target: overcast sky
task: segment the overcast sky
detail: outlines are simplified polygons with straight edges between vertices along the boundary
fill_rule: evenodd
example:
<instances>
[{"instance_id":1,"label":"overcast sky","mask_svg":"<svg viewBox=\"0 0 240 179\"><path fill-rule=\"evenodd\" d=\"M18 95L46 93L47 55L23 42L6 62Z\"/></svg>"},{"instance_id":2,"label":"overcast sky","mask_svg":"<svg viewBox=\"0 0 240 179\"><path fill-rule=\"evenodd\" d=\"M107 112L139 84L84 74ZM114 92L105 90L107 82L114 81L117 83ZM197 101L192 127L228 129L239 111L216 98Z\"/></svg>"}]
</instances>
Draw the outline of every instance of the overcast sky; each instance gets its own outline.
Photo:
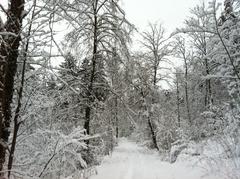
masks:
<instances>
[{"instance_id":1,"label":"overcast sky","mask_svg":"<svg viewBox=\"0 0 240 179\"><path fill-rule=\"evenodd\" d=\"M189 14L189 9L194 7L194 6L200 2L200 0L122 0L123 2L123 8L125 11L129 20L139 28L139 30L144 30L149 22L154 22L158 21L163 22L164 26L167 31L171 32L176 29L175 28L180 26L182 25L184 20Z\"/></svg>"},{"instance_id":2,"label":"overcast sky","mask_svg":"<svg viewBox=\"0 0 240 179\"><path fill-rule=\"evenodd\" d=\"M141 30L144 30L149 22L154 22L159 21L163 23L166 30L170 33L177 27L181 26L184 20L189 14L189 9L194 7L194 6L200 2L200 0L121 0L122 2L123 8L125 11L130 22L132 23ZM0 0L0 4L6 5L7 1L8 0Z\"/></svg>"},{"instance_id":3,"label":"overcast sky","mask_svg":"<svg viewBox=\"0 0 240 179\"><path fill-rule=\"evenodd\" d=\"M186 18L190 15L190 9L195 7L195 6L201 2L200 0L122 0L122 6L126 13L127 17L127 19L137 27L140 32L144 30L146 30L148 23L150 22L154 23L158 21L162 23L168 34L172 33L177 27L179 27L183 26L183 23ZM168 90L169 86L166 82L161 82L161 86L166 89ZM174 64L175 63L179 60L174 60ZM136 43L134 47L138 46ZM138 41L138 37L134 37L137 38ZM138 49L139 47L136 50Z\"/></svg>"}]
</instances>

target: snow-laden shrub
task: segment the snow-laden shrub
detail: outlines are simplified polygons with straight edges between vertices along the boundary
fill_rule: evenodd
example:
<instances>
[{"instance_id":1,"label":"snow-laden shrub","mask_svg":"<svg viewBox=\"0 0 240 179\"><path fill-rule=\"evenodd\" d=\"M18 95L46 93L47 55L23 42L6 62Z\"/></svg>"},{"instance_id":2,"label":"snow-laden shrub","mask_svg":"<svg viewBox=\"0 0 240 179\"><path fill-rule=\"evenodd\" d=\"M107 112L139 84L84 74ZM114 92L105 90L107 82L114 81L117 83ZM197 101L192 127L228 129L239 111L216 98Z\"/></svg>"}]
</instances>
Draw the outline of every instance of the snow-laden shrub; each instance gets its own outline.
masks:
<instances>
[{"instance_id":1,"label":"snow-laden shrub","mask_svg":"<svg viewBox=\"0 0 240 179\"><path fill-rule=\"evenodd\" d=\"M203 157L201 161L203 166L204 165L206 169L206 173L210 173L222 179L238 179L240 175L240 159L238 155L239 149L239 144L235 144L235 139L228 134L226 134L218 137L212 138L207 141L204 148Z\"/></svg>"},{"instance_id":2,"label":"snow-laden shrub","mask_svg":"<svg viewBox=\"0 0 240 179\"><path fill-rule=\"evenodd\" d=\"M26 176L30 176L34 178L38 177L46 179L52 179L60 177L66 177L82 169L87 168L87 164L82 157L83 151L87 149L84 140L90 139L84 134L84 130L81 128L75 128L71 134L66 135L59 131L49 130L43 130L39 129L30 135L27 135L19 137L18 146L17 144L14 164L13 171L20 171L24 175L22 176L17 173L13 172L12 173L15 178L25 178Z\"/></svg>"},{"instance_id":3,"label":"snow-laden shrub","mask_svg":"<svg viewBox=\"0 0 240 179\"><path fill-rule=\"evenodd\" d=\"M165 109L160 106L159 106L155 108L155 116L153 116L157 118L157 120L155 123L155 124L157 127L156 131L157 136L157 140L159 148L164 152L165 151L170 151L173 142L174 143L177 139L177 129L176 118L175 114L169 114L168 111L169 113L168 109Z\"/></svg>"},{"instance_id":4,"label":"snow-laden shrub","mask_svg":"<svg viewBox=\"0 0 240 179\"><path fill-rule=\"evenodd\" d=\"M224 116L224 112L227 110L222 107L221 108L217 106L212 105L209 109L201 113L201 116L193 121L193 125L192 125L190 133L191 139L199 141L200 140L204 138L209 137L223 133L223 131L225 128L227 124L227 122Z\"/></svg>"},{"instance_id":5,"label":"snow-laden shrub","mask_svg":"<svg viewBox=\"0 0 240 179\"><path fill-rule=\"evenodd\" d=\"M230 158L240 158L240 113L239 109L234 109L232 110L228 110L230 111L225 114L225 118L227 119L228 123L227 127L225 128L224 133L225 134L223 137L229 139L231 140L221 140L226 142L227 143L221 142L230 149L231 153ZM240 162L239 165L240 167Z\"/></svg>"},{"instance_id":6,"label":"snow-laden shrub","mask_svg":"<svg viewBox=\"0 0 240 179\"><path fill-rule=\"evenodd\" d=\"M231 106L226 105L226 109L224 113L223 114L223 118L225 122L225 126L223 126L223 132L219 133L213 137L209 138L209 139L206 146L205 144L205 149L204 153L205 157L205 160L210 169L209 173L215 173L220 177L218 178L229 179L238 179L240 175L240 139L240 127L239 123L240 119L239 112L236 108L231 108Z\"/></svg>"}]
</instances>

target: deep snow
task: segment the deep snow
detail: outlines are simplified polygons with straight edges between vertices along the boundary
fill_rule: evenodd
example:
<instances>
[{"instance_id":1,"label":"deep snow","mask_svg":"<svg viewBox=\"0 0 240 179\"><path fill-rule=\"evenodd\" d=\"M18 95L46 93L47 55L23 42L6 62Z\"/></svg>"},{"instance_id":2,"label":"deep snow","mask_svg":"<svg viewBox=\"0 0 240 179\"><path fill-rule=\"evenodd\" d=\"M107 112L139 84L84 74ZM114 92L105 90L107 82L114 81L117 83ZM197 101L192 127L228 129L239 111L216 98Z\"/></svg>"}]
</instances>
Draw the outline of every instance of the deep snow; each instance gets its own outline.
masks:
<instances>
[{"instance_id":1,"label":"deep snow","mask_svg":"<svg viewBox=\"0 0 240 179\"><path fill-rule=\"evenodd\" d=\"M106 157L101 165L97 168L98 174L89 179L204 179L220 179L204 175L207 172L201 168L197 166L193 166L190 162L186 161L181 162L177 162L173 164L166 162L161 161L160 157L157 152L151 151L141 146L140 146L133 142L126 139L121 139L118 146L115 149L111 156Z\"/></svg>"}]
</instances>

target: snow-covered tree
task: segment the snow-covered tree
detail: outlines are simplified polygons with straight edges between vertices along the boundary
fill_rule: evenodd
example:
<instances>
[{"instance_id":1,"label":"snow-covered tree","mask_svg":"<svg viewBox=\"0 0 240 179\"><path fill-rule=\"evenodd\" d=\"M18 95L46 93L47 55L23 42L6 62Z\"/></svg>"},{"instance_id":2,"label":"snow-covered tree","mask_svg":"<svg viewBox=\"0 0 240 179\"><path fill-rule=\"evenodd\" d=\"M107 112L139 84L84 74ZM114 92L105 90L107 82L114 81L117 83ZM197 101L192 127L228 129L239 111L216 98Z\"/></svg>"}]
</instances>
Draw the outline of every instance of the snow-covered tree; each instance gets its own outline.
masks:
<instances>
[{"instance_id":1,"label":"snow-covered tree","mask_svg":"<svg viewBox=\"0 0 240 179\"><path fill-rule=\"evenodd\" d=\"M1 55L0 62L0 137L1 141L0 148L0 171L4 170L3 166L5 162L6 152L8 145L8 141L10 133L10 127L12 114L11 107L12 100L13 96L14 86L14 79L17 69L17 59L19 55L19 48L21 40L20 34L22 29L22 21L24 17L24 9L25 3L23 0L17 1L9 1L9 7L7 15L6 13L7 18L7 22L1 27L1 32L5 33L1 38L0 57Z\"/></svg>"}]
</instances>

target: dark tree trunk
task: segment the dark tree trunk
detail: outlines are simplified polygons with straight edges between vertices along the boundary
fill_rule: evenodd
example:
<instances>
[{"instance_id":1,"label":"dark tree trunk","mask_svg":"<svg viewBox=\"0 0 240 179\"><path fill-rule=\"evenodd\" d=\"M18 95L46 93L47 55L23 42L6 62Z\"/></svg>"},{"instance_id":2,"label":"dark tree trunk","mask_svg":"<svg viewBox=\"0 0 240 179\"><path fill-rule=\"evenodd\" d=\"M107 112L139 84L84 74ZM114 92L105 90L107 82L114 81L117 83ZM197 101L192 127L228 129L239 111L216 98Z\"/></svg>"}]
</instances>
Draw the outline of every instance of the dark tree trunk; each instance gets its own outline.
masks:
<instances>
[{"instance_id":1,"label":"dark tree trunk","mask_svg":"<svg viewBox=\"0 0 240 179\"><path fill-rule=\"evenodd\" d=\"M95 77L96 69L96 63L98 56L97 52L98 42L98 23L97 12L98 14L97 7L98 1L96 0L94 4L93 5L94 23L94 30L93 49L92 64L91 62L92 67L91 71L89 84L88 87L87 97L88 103L85 109L85 118L84 129L85 129L87 134L89 135L90 133L90 129L91 111L91 105L94 101L93 90L93 85ZM87 145L89 142L88 140Z\"/></svg>"},{"instance_id":2,"label":"dark tree trunk","mask_svg":"<svg viewBox=\"0 0 240 179\"><path fill-rule=\"evenodd\" d=\"M148 124L150 129L152 140L154 147L155 148L158 150L159 150L159 148L157 144L157 140L155 132L154 127L150 118L150 115L148 118Z\"/></svg>"},{"instance_id":3,"label":"dark tree trunk","mask_svg":"<svg viewBox=\"0 0 240 179\"><path fill-rule=\"evenodd\" d=\"M157 144L157 138L156 134L151 118L152 115L150 111L148 111L148 123L150 130L153 144L154 148L157 148L155 149L159 150L159 148ZM154 68L153 85L155 89L157 85L157 79L158 63L158 55L154 52L155 61ZM150 104L151 106L155 103L154 100L153 96L151 96L152 100L151 99L151 104Z\"/></svg>"},{"instance_id":4,"label":"dark tree trunk","mask_svg":"<svg viewBox=\"0 0 240 179\"><path fill-rule=\"evenodd\" d=\"M24 11L24 7L25 1L23 0L10 0L10 6L8 12L8 16L6 24L4 28L6 32L10 32L17 35L15 36L11 35L7 35L3 37L1 44L0 51L0 105L0 138L1 142L0 147L0 171L3 171L3 166L5 162L7 145L8 140L10 133L9 129L11 121L11 106L13 94L14 84L14 78L16 73L17 67L17 59L19 54L18 50L20 43L21 39L20 34L22 26L22 16Z\"/></svg>"},{"instance_id":5,"label":"dark tree trunk","mask_svg":"<svg viewBox=\"0 0 240 179\"><path fill-rule=\"evenodd\" d=\"M178 123L178 127L181 127L181 123L180 112L180 96L179 85L179 81L177 73L176 76L176 80L177 94L177 115Z\"/></svg>"},{"instance_id":6,"label":"dark tree trunk","mask_svg":"<svg viewBox=\"0 0 240 179\"><path fill-rule=\"evenodd\" d=\"M88 107L86 107L85 112L85 118L84 129L86 130L86 134L89 135L90 133L90 117L91 109L88 105Z\"/></svg>"},{"instance_id":7,"label":"dark tree trunk","mask_svg":"<svg viewBox=\"0 0 240 179\"><path fill-rule=\"evenodd\" d=\"M153 147L157 149L158 151L159 149L159 148L157 144L157 138L155 130L153 123L151 119L152 115L151 111L150 110L152 109L148 109L147 102L145 108L145 109L148 113L147 120L150 131L153 144ZM150 105L152 106L154 102L153 97ZM142 92L142 97L145 98L145 96Z\"/></svg>"},{"instance_id":8,"label":"dark tree trunk","mask_svg":"<svg viewBox=\"0 0 240 179\"><path fill-rule=\"evenodd\" d=\"M206 79L206 87L205 102L205 106L208 107L209 107L209 105L213 104L212 92L212 88L211 81L210 79ZM209 64L208 65L208 60L209 59L205 58L205 65L206 71L206 75L210 75Z\"/></svg>"},{"instance_id":9,"label":"dark tree trunk","mask_svg":"<svg viewBox=\"0 0 240 179\"><path fill-rule=\"evenodd\" d=\"M21 84L20 88L18 92L18 100L17 107L15 112L14 121L14 128L13 135L10 152L8 162L8 177L10 177L12 168L14 155L17 141L17 137L19 129L21 122L18 121L19 115L20 117L20 112L22 104L21 102L22 100L23 92L25 77L26 64L27 60L27 56L29 44L29 38L27 38L26 46L25 47L23 57L23 63L21 80ZM33 20L33 19L35 15L36 4L36 0L35 0L31 19ZM30 23L28 30L27 37L30 37L32 28L32 23Z\"/></svg>"},{"instance_id":10,"label":"dark tree trunk","mask_svg":"<svg viewBox=\"0 0 240 179\"><path fill-rule=\"evenodd\" d=\"M154 69L154 80L153 83L155 87L157 84L157 68L159 67L155 66Z\"/></svg>"},{"instance_id":11,"label":"dark tree trunk","mask_svg":"<svg viewBox=\"0 0 240 179\"><path fill-rule=\"evenodd\" d=\"M118 112L118 100L116 96L115 99L115 114L116 128L116 138L119 138L119 125Z\"/></svg>"},{"instance_id":12,"label":"dark tree trunk","mask_svg":"<svg viewBox=\"0 0 240 179\"><path fill-rule=\"evenodd\" d=\"M187 60L184 54L184 59L185 75L185 94L186 104L187 114L188 120L190 125L192 125L192 123L190 111L189 97L188 88L188 67Z\"/></svg>"}]
</instances>

